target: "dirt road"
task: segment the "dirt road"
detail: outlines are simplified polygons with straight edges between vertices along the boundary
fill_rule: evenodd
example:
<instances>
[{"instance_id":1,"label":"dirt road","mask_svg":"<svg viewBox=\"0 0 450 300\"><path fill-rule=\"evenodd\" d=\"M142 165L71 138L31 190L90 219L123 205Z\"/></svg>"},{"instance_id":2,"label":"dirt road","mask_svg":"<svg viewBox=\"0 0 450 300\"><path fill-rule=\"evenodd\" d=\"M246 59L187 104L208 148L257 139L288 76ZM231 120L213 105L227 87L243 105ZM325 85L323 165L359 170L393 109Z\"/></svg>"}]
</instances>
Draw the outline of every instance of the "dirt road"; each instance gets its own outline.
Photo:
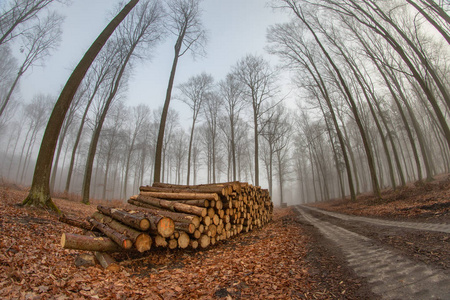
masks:
<instances>
[{"instance_id":1,"label":"dirt road","mask_svg":"<svg viewBox=\"0 0 450 300\"><path fill-rule=\"evenodd\" d=\"M387 299L450 299L450 274L448 270L449 264L449 242L450 224L438 224L419 222L404 222L352 216L323 211L316 208L296 206L301 222L314 226L330 242L329 247L335 247L334 253L341 257L356 274L363 279L365 286L375 294L374 298Z\"/></svg>"}]
</instances>

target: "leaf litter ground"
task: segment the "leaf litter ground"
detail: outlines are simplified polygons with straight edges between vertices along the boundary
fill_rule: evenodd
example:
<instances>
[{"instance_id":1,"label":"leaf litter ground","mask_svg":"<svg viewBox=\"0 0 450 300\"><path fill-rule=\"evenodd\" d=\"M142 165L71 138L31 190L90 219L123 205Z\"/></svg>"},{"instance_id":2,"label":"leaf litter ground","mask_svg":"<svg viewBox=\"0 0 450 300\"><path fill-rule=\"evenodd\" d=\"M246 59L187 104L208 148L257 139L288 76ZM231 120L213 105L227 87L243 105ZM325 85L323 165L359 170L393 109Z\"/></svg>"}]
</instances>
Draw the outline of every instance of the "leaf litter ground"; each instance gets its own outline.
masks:
<instances>
[{"instance_id":1,"label":"leaf litter ground","mask_svg":"<svg viewBox=\"0 0 450 300\"><path fill-rule=\"evenodd\" d=\"M74 259L83 251L61 249L60 238L63 232L82 233L79 229L58 222L56 216L43 210L18 206L27 193L14 187L1 187L0 192L1 197L0 206L0 298L9 299L207 299L336 299L335 295L348 292L352 288L345 284L346 278L340 278L338 286L327 284L327 279L317 267L306 258L311 251L311 237L305 233L292 209L275 209L274 220L263 228L217 244L205 250L177 250L173 251L155 249L143 254L114 254L121 267L120 271L115 273L104 270L99 266L89 267L75 267ZM96 209L96 205L87 206L74 201L54 199L56 203L66 214L83 218L93 213Z\"/></svg>"},{"instance_id":2,"label":"leaf litter ground","mask_svg":"<svg viewBox=\"0 0 450 300\"><path fill-rule=\"evenodd\" d=\"M120 263L121 270L116 273L105 271L100 266L88 267L76 267L74 262L80 251L61 249L60 238L63 232L82 233L79 229L58 222L56 216L43 210L17 206L27 195L26 189L5 185L0 190L0 298L9 299L266 299L378 299L370 291L368 284L348 267L340 252L314 228L297 217L291 208L275 209L273 221L263 228L217 244L205 250L180 250L172 251L153 249L144 255L113 254ZM449 222L450 177L446 175L435 178L434 182L413 184L395 191L389 190L383 192L383 200L378 200L369 195L360 195L357 202L341 200L315 204L322 208L346 213L392 219L405 219L426 222ZM449 238L438 234L425 234L399 229L388 231L369 227L340 224L351 227L383 244L389 244L417 260L425 261L444 269L450 267ZM83 218L92 214L96 209L96 205L87 206L75 201L55 199L56 203L66 214Z\"/></svg>"}]
</instances>

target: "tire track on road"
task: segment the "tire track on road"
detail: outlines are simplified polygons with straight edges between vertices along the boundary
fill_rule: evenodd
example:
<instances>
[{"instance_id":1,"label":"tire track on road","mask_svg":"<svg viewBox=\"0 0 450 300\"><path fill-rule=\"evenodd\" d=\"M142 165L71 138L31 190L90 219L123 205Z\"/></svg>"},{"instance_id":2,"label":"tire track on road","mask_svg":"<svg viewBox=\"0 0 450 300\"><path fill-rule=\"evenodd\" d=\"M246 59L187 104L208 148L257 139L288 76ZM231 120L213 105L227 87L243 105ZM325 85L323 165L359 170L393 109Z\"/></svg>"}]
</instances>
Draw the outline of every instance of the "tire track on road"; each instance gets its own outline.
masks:
<instances>
[{"instance_id":1,"label":"tire track on road","mask_svg":"<svg viewBox=\"0 0 450 300\"><path fill-rule=\"evenodd\" d=\"M324 236L337 244L347 260L350 267L354 269L357 274L366 278L371 285L373 292L379 295L384 299L450 299L450 277L441 270L434 269L426 264L414 262L392 250L387 247L383 247L378 245L371 239L314 217L301 207L297 206L295 207L306 221L317 227Z\"/></svg>"}]
</instances>

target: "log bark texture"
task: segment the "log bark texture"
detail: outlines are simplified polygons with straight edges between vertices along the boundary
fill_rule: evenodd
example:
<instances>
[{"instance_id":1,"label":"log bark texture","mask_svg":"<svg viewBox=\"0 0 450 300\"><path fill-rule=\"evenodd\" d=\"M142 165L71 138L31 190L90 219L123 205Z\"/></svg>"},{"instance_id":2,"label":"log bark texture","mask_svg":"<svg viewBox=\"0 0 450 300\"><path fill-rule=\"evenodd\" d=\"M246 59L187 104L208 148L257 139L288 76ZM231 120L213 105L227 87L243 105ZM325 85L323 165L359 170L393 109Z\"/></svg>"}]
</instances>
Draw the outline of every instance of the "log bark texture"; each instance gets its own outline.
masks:
<instances>
[{"instance_id":1,"label":"log bark texture","mask_svg":"<svg viewBox=\"0 0 450 300\"><path fill-rule=\"evenodd\" d=\"M89 218L89 222L93 225L103 233L110 238L115 242L122 248L127 250L131 248L133 244L133 243L129 238L122 234L116 231L107 225L104 224L99 222L93 218Z\"/></svg>"},{"instance_id":2,"label":"log bark texture","mask_svg":"<svg viewBox=\"0 0 450 300\"><path fill-rule=\"evenodd\" d=\"M65 249L73 249L90 251L113 252L117 252L123 250L119 245L109 238L105 237L96 237L84 235L69 233L63 233L61 239L61 246Z\"/></svg>"},{"instance_id":3,"label":"log bark texture","mask_svg":"<svg viewBox=\"0 0 450 300\"><path fill-rule=\"evenodd\" d=\"M203 217L207 214L207 209L205 208L189 205L172 201L165 200L163 199L155 198L151 196L146 192L139 195L136 200L137 201L159 208L166 209L171 211L180 212L184 213L191 214Z\"/></svg>"}]
</instances>

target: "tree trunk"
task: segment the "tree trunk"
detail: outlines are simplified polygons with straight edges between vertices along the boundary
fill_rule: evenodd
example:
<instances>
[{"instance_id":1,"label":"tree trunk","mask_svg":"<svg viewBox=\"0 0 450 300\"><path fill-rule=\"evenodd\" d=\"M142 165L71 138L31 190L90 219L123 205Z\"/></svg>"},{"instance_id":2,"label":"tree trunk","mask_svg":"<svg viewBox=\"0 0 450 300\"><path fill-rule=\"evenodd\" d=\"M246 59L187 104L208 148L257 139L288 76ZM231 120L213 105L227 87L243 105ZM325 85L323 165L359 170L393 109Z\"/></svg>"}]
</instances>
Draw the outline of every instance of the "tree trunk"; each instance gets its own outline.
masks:
<instances>
[{"instance_id":1,"label":"tree trunk","mask_svg":"<svg viewBox=\"0 0 450 300\"><path fill-rule=\"evenodd\" d=\"M109 271L116 272L120 271L120 267L114 259L108 254L100 252L94 252L94 254L100 265L105 269Z\"/></svg>"},{"instance_id":2,"label":"tree trunk","mask_svg":"<svg viewBox=\"0 0 450 300\"><path fill-rule=\"evenodd\" d=\"M450 35L446 32L444 28L439 25L434 19L434 18L426 13L424 9L419 6L415 1L410 0L406 0L406 2L407 2L413 6L430 24L443 36L449 45L450 45Z\"/></svg>"},{"instance_id":3,"label":"tree trunk","mask_svg":"<svg viewBox=\"0 0 450 300\"><path fill-rule=\"evenodd\" d=\"M184 30L178 38L174 48L175 52L167 89L166 96L162 113L158 135L155 157L154 182L161 182L161 177L162 157L164 137L165 127L171 96L172 91L175 77L176 70L185 33Z\"/></svg>"},{"instance_id":4,"label":"tree trunk","mask_svg":"<svg viewBox=\"0 0 450 300\"><path fill-rule=\"evenodd\" d=\"M97 85L95 89L88 102L81 120L79 130L78 130L75 142L73 146L69 168L64 193L67 196L69 192L72 175L75 162L75 159L78 146L81 139L81 137L86 118L89 110L89 108L93 100L99 85Z\"/></svg>"},{"instance_id":5,"label":"tree trunk","mask_svg":"<svg viewBox=\"0 0 450 300\"><path fill-rule=\"evenodd\" d=\"M255 150L254 155L255 155L254 159L255 167L254 165L255 171L255 175L254 173L255 181L255 185L259 187L259 139L258 124L258 120L257 111L254 103L253 107L254 111L253 113L254 133L254 148L255 146L254 152Z\"/></svg>"},{"instance_id":6,"label":"tree trunk","mask_svg":"<svg viewBox=\"0 0 450 300\"><path fill-rule=\"evenodd\" d=\"M89 204L90 185L91 181L93 163L102 127L105 120L110 106L112 102L115 97L120 85L120 82L122 78L126 68L137 45L137 42L132 45L128 51L127 55L124 60L120 69L114 79L114 83L104 107L98 123L93 134L87 158L85 172L82 189L82 203Z\"/></svg>"},{"instance_id":7,"label":"tree trunk","mask_svg":"<svg viewBox=\"0 0 450 300\"><path fill-rule=\"evenodd\" d=\"M134 132L133 135L131 144L129 150L127 154L127 157L125 171L124 182L123 197L126 198L127 196L127 190L128 176L130 163L132 152L134 151L134 147L137 134L137 132Z\"/></svg>"},{"instance_id":8,"label":"tree trunk","mask_svg":"<svg viewBox=\"0 0 450 300\"><path fill-rule=\"evenodd\" d=\"M190 183L190 178L191 160L191 156L192 148L194 133L195 123L196 119L194 116L191 129L189 145L188 152L187 171L187 185L191 184ZM195 115L195 112L194 113Z\"/></svg>"},{"instance_id":9,"label":"tree trunk","mask_svg":"<svg viewBox=\"0 0 450 300\"><path fill-rule=\"evenodd\" d=\"M168 211L159 209L154 206L147 204L132 199L128 199L128 203L142 208L144 209L146 217L150 218L152 216L163 216L173 220L175 224L179 222L182 223L186 223L190 224L191 222L197 229L200 224L200 218L194 215L175 212Z\"/></svg>"},{"instance_id":10,"label":"tree trunk","mask_svg":"<svg viewBox=\"0 0 450 300\"><path fill-rule=\"evenodd\" d=\"M24 205L30 205L50 208L58 212L60 211L53 202L50 196L50 190L49 183L53 158L57 142L63 121L75 94L88 69L104 45L116 28L140 0L131 0L113 20L108 25L91 46L73 72L62 91L56 103L46 128L37 160L31 188L27 197L23 202Z\"/></svg>"},{"instance_id":11,"label":"tree trunk","mask_svg":"<svg viewBox=\"0 0 450 300\"><path fill-rule=\"evenodd\" d=\"M59 142L56 155L52 169L53 171L51 175L50 188L51 192L54 193L55 187L56 174L58 170L58 164L63 145L67 131L68 127L68 125L66 126L62 126L64 127L61 136L60 134Z\"/></svg>"},{"instance_id":12,"label":"tree trunk","mask_svg":"<svg viewBox=\"0 0 450 300\"><path fill-rule=\"evenodd\" d=\"M327 51L311 26L306 20L302 14L296 6L292 8L296 15L305 25L311 33L323 53L335 72L337 76L343 90L343 93L351 104L350 107L358 127L363 143L366 154L367 160L372 181L372 190L376 197L381 198L380 189L377 176L372 153L365 131L364 127L360 119L356 104L346 82L345 81L339 69Z\"/></svg>"},{"instance_id":13,"label":"tree trunk","mask_svg":"<svg viewBox=\"0 0 450 300\"><path fill-rule=\"evenodd\" d=\"M22 66L17 75L4 100L0 109L0 117L1 117L5 110L7 105L9 102L21 76L23 75L23 66Z\"/></svg>"}]
</instances>

